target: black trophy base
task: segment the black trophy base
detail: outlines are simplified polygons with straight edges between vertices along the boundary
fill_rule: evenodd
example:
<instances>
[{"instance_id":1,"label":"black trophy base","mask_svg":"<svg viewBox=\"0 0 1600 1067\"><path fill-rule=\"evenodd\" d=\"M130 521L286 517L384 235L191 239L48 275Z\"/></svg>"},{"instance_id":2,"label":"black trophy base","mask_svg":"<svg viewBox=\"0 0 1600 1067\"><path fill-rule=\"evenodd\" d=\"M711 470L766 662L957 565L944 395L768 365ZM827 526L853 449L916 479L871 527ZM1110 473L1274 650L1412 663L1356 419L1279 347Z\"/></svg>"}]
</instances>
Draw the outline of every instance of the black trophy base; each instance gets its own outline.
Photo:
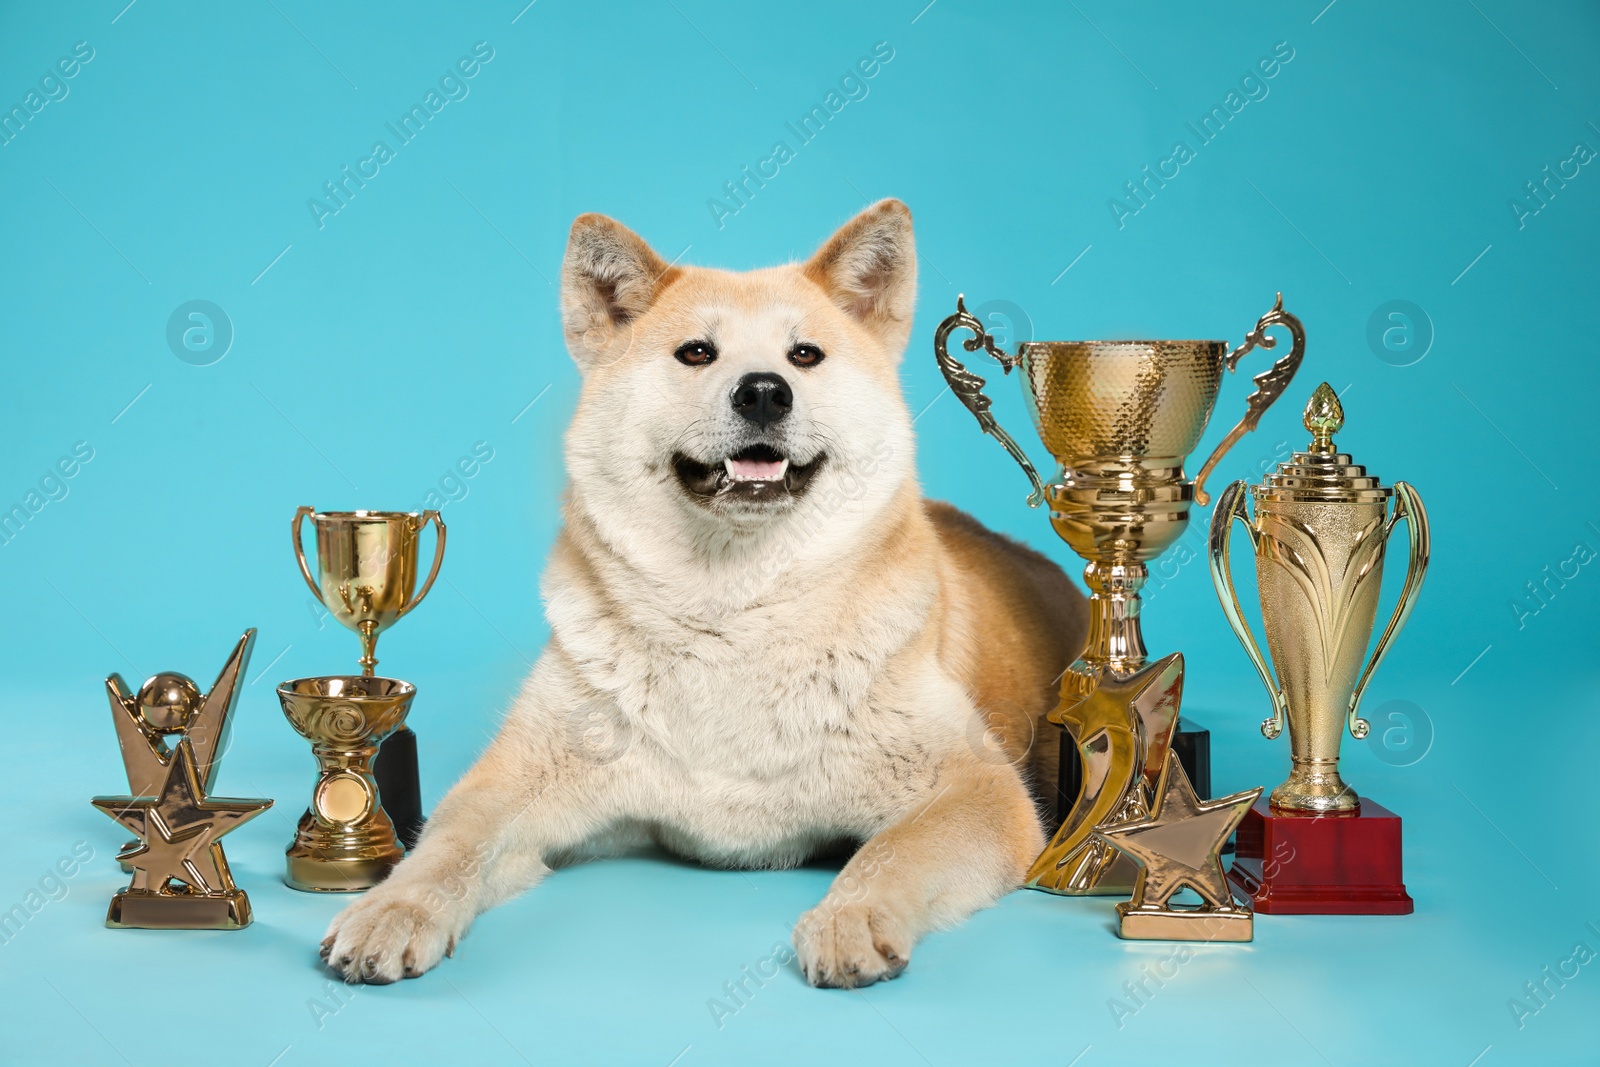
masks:
<instances>
[{"instance_id":1,"label":"black trophy base","mask_svg":"<svg viewBox=\"0 0 1600 1067\"><path fill-rule=\"evenodd\" d=\"M400 842L408 852L414 847L425 821L422 811L416 736L408 727L402 727L382 742L373 766L381 804L393 824Z\"/></svg>"},{"instance_id":2,"label":"black trophy base","mask_svg":"<svg viewBox=\"0 0 1600 1067\"><path fill-rule=\"evenodd\" d=\"M1211 759L1209 730L1182 715L1173 734L1172 746L1199 799L1211 799ZM1062 728L1060 732L1060 758L1056 792L1056 805L1053 830L1060 826L1076 801L1082 789L1082 763L1076 745L1068 732Z\"/></svg>"}]
</instances>

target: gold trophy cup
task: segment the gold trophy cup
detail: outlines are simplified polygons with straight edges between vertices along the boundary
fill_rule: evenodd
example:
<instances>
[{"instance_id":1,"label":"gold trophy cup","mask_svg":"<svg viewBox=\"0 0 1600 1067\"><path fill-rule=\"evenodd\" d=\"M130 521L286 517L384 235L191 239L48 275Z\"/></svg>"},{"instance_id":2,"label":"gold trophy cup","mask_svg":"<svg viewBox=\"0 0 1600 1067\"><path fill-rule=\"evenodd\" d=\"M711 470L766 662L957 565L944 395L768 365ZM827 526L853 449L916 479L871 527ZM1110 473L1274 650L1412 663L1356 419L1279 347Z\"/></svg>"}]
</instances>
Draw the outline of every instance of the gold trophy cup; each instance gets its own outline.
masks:
<instances>
[{"instance_id":1,"label":"gold trophy cup","mask_svg":"<svg viewBox=\"0 0 1600 1067\"><path fill-rule=\"evenodd\" d=\"M1336 393L1325 382L1315 390L1303 418L1313 440L1258 485L1231 484L1220 497L1210 528L1209 551L1213 579L1226 616L1269 692L1273 714L1261 727L1270 740L1288 724L1292 758L1291 776L1271 793L1270 803L1257 803L1240 825L1231 879L1262 913L1321 914L1408 914L1415 908L1403 882L1402 818L1372 800L1359 798L1339 776L1339 753L1344 730L1361 740L1371 727L1359 714L1361 696L1414 606L1430 556L1430 526L1419 494L1403 480L1385 488L1332 442L1345 417ZM1270 668L1244 620L1230 570L1230 534L1236 519L1245 525L1254 554ZM1401 519L1408 523L1409 559L1397 604L1369 658L1366 652L1374 630L1387 545ZM1254 518L1246 505L1254 497Z\"/></svg>"},{"instance_id":2,"label":"gold trophy cup","mask_svg":"<svg viewBox=\"0 0 1600 1067\"><path fill-rule=\"evenodd\" d=\"M1248 432L1289 384L1303 357L1306 336L1298 319L1283 310L1281 293L1276 304L1235 349L1223 341L1095 341L1022 343L1014 356L1001 350L963 303L936 330L935 355L952 392L1019 463L1033 485L1031 507L1049 501L1053 529L1088 563L1083 574L1091 594L1089 635L1083 653L1062 677L1060 705L1048 717L1069 731L1083 760L1083 787L1072 810L1026 877L1029 886L1063 894L1129 893L1138 871L1106 842L1093 837L1095 826L1146 817L1170 746L1181 688L1182 657L1169 656L1149 666L1140 626L1140 590L1148 576L1148 565L1183 534L1192 502L1208 503L1203 482L1225 453ZM1057 480L1047 487L1017 443L994 420L983 384L947 351L948 336L959 328L974 335L962 344L969 353L983 348L1008 372L1018 367L1037 432L1059 467ZM1286 326L1294 339L1290 352L1257 377L1245 414L1210 455L1192 482L1185 476L1184 460L1197 446L1213 411L1224 369L1231 372L1250 349L1275 347L1267 327Z\"/></svg>"},{"instance_id":3,"label":"gold trophy cup","mask_svg":"<svg viewBox=\"0 0 1600 1067\"><path fill-rule=\"evenodd\" d=\"M416 607L430 590L441 565L446 543L446 529L437 511L411 512L362 511L317 513L309 505L298 508L292 527L295 555L305 582L337 621L360 635L363 653L359 661L364 675L373 676L376 663L375 648L378 634ZM437 542L431 569L420 591L414 591L418 572L419 534L429 521L436 526ZM302 546L302 524L310 516L316 536L317 577L313 576Z\"/></svg>"},{"instance_id":4,"label":"gold trophy cup","mask_svg":"<svg viewBox=\"0 0 1600 1067\"><path fill-rule=\"evenodd\" d=\"M285 714L296 731L312 743L319 770L310 806L298 823L296 837L287 851L287 883L299 890L330 892L364 890L380 882L405 854L393 823L381 805L372 765L381 741L402 726L416 690L404 681L367 676L337 676L299 679L280 686L277 691Z\"/></svg>"},{"instance_id":5,"label":"gold trophy cup","mask_svg":"<svg viewBox=\"0 0 1600 1067\"><path fill-rule=\"evenodd\" d=\"M1344 424L1343 406L1325 382L1313 394L1303 421L1314 437L1306 452L1297 453L1262 484L1248 489L1242 480L1229 485L1219 500L1210 533L1211 570L1226 617L1270 693L1274 713L1260 729L1271 740L1288 724L1293 767L1290 777L1271 792L1271 807L1286 811L1341 812L1358 810L1359 798L1342 780L1338 768L1341 740L1346 727L1357 740L1367 737L1370 725L1358 715L1362 694L1414 604L1429 561L1429 526L1420 496L1404 481L1387 488L1335 448L1332 437ZM1277 679L1244 621L1229 567L1230 534L1235 518L1246 525L1255 554L1263 622ZM1369 659L1366 652L1374 629L1387 541L1400 520L1408 520L1409 558L1405 581L1394 612ZM1246 506L1255 497L1255 519Z\"/></svg>"},{"instance_id":6,"label":"gold trophy cup","mask_svg":"<svg viewBox=\"0 0 1600 1067\"><path fill-rule=\"evenodd\" d=\"M361 511L320 513L309 507L300 507L291 523L295 557L304 580L332 616L361 637L361 679L339 676L303 679L279 689L286 716L315 745L321 771L313 802L288 853L288 884L306 890L357 890L376 884L403 854L401 847L414 845L423 823L415 736L403 723L416 690L406 682L374 677L377 636L417 606L429 592L439 572L446 546L446 529L437 511L413 512ZM418 590L419 533L431 521L436 527L437 540L430 571ZM315 531L315 576L302 548L303 523L309 516ZM345 726L335 737L322 724L337 718Z\"/></svg>"}]
</instances>

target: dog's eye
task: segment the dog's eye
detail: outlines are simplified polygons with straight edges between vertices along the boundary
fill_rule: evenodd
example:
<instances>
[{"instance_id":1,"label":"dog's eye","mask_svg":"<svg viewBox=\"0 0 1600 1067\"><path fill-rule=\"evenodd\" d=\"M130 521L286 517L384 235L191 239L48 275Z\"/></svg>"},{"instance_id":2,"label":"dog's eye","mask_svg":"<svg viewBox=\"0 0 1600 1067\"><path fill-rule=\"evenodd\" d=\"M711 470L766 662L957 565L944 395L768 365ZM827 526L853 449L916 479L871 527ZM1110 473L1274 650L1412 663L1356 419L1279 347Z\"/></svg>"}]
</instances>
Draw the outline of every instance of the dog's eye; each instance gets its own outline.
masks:
<instances>
[{"instance_id":1,"label":"dog's eye","mask_svg":"<svg viewBox=\"0 0 1600 1067\"><path fill-rule=\"evenodd\" d=\"M789 361L797 367L806 368L816 366L826 357L821 349L813 345L801 343L795 346L788 354Z\"/></svg>"},{"instance_id":2,"label":"dog's eye","mask_svg":"<svg viewBox=\"0 0 1600 1067\"><path fill-rule=\"evenodd\" d=\"M705 341L695 340L680 345L674 354L676 359L687 366L704 366L714 361L717 357L717 351L711 343Z\"/></svg>"}]
</instances>

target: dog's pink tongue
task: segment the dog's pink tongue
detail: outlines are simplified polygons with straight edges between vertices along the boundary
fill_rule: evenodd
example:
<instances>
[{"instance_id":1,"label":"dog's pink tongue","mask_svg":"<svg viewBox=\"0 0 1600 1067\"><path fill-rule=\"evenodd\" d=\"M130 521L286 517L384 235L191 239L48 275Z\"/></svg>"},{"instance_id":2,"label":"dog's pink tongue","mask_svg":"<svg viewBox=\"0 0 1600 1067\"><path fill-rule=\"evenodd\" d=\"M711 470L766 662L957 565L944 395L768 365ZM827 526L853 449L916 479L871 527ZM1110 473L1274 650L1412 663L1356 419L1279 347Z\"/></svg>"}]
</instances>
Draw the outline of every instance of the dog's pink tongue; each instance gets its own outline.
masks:
<instances>
[{"instance_id":1,"label":"dog's pink tongue","mask_svg":"<svg viewBox=\"0 0 1600 1067\"><path fill-rule=\"evenodd\" d=\"M730 458L731 471L736 479L747 480L772 481L781 478L784 472L784 465L782 461L766 461L751 459Z\"/></svg>"}]
</instances>

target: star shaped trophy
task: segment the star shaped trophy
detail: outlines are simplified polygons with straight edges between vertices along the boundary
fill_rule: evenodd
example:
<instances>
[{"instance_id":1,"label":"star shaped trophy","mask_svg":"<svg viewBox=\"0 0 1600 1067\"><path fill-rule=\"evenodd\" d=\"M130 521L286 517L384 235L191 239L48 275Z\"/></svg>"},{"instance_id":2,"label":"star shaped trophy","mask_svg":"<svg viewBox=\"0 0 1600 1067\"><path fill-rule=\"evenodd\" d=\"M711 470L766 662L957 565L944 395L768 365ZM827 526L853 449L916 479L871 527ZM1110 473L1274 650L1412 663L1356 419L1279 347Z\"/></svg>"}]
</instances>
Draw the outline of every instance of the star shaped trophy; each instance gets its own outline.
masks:
<instances>
[{"instance_id":1,"label":"star shaped trophy","mask_svg":"<svg viewBox=\"0 0 1600 1067\"><path fill-rule=\"evenodd\" d=\"M1149 813L1130 820L1099 825L1093 830L1094 839L1132 858L1140 867L1131 900L1117 904L1119 937L1136 940L1175 940L1245 942L1253 939L1253 914L1250 908L1236 903L1220 858L1221 849L1263 791L1260 787L1209 802L1198 799L1175 753L1169 752L1157 783L1154 802ZM1193 908L1172 907L1171 899L1185 887L1199 894L1202 904Z\"/></svg>"},{"instance_id":2,"label":"star shaped trophy","mask_svg":"<svg viewBox=\"0 0 1600 1067\"><path fill-rule=\"evenodd\" d=\"M202 696L192 679L175 672L163 672L147 680L136 695L129 692L121 676L113 673L106 683L131 795L95 797L91 803L138 837L119 852L118 860L133 875L129 886L113 897L105 923L110 927L169 929L240 929L252 921L248 897L234 883L219 839L273 804L267 799L218 799L208 796L228 736L229 720L237 701L237 683L248 662L257 632L253 628L244 633L209 693Z\"/></svg>"},{"instance_id":3,"label":"star shaped trophy","mask_svg":"<svg viewBox=\"0 0 1600 1067\"><path fill-rule=\"evenodd\" d=\"M1128 893L1138 870L1093 833L1098 825L1145 815L1168 755L1184 735L1178 718L1183 662L1176 654L1149 663L1142 636L1140 591L1148 577L1148 566L1184 534L1192 504L1209 502L1202 484L1225 453L1250 430L1287 387L1303 357L1306 333L1297 318L1283 310L1282 297L1236 348L1223 341L1027 341L1012 355L1001 350L962 301L935 333L935 356L952 391L1024 469L1032 484L1031 507L1048 502L1053 529L1086 563L1090 618L1086 647L1062 677L1059 705L1047 718L1064 729L1059 792L1063 818L1059 829L1025 876L1028 887L1071 895ZM969 372L948 350L949 336L959 328L973 334L962 347L993 356L1007 373L1019 368L1036 431L1060 467L1047 487L1027 457L991 414L983 379ZM1233 371L1248 351L1276 346L1266 329L1284 326L1294 338L1290 352L1255 377L1245 412L1190 481L1183 464L1198 445L1213 412L1224 371ZM1193 741L1191 752L1203 756L1203 743ZM1203 783L1209 766L1196 767Z\"/></svg>"}]
</instances>

